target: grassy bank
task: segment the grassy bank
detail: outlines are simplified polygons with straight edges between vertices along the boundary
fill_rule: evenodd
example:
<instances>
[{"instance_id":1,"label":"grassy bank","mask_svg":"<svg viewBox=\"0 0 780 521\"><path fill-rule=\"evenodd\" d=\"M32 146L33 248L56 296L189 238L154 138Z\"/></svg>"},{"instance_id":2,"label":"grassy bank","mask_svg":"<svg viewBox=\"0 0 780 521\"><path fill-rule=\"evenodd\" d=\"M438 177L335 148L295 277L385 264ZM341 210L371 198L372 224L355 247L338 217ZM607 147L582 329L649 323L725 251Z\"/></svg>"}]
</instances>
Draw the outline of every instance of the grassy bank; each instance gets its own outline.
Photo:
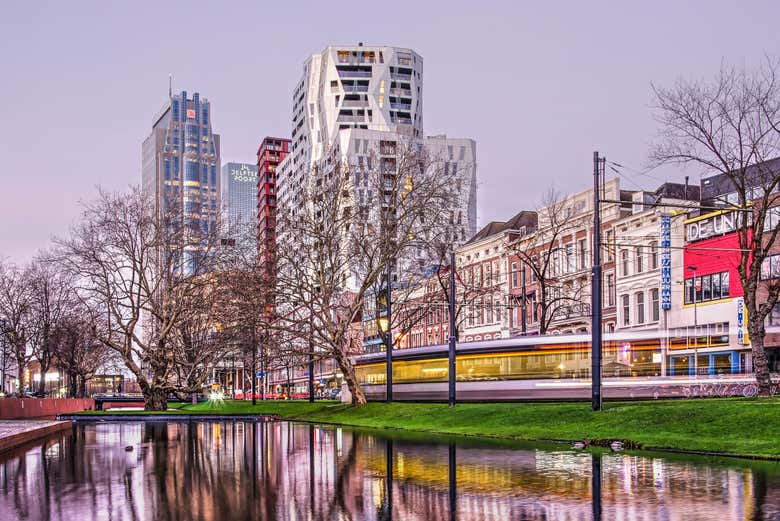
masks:
<instances>
[{"instance_id":1,"label":"grassy bank","mask_svg":"<svg viewBox=\"0 0 780 521\"><path fill-rule=\"evenodd\" d=\"M780 399L709 399L700 400L606 403L603 412L593 414L588 403L510 403L460 404L451 410L445 404L373 403L358 407L331 402L260 402L255 406L243 401L227 401L218 408L209 403L186 405L168 413L183 414L195 413L236 414L276 414L285 419L339 424L373 428L390 428L429 432L510 438L526 440L625 440L640 448L656 448L727 453L735 455L780 458Z\"/></svg>"}]
</instances>

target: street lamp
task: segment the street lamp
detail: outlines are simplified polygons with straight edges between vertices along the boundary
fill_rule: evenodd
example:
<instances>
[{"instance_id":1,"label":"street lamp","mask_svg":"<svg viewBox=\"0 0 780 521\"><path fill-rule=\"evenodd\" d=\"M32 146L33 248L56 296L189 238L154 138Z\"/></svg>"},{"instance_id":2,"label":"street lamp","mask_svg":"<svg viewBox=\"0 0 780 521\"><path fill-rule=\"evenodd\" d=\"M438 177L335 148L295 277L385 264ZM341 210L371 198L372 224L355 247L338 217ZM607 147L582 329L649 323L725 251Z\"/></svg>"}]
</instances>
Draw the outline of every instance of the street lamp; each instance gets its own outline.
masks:
<instances>
[{"instance_id":1,"label":"street lamp","mask_svg":"<svg viewBox=\"0 0 780 521\"><path fill-rule=\"evenodd\" d=\"M693 276L692 285L694 313L694 376L698 377L698 333L697 304L698 299L697 296L698 289L697 291L696 279L697 267L694 265L688 265L687 269L693 272Z\"/></svg>"},{"instance_id":2,"label":"street lamp","mask_svg":"<svg viewBox=\"0 0 780 521\"><path fill-rule=\"evenodd\" d=\"M376 311L376 319L378 328L385 338L386 352L386 399L387 403L391 403L393 399L392 362L392 351L393 347L392 330L391 299L391 268L388 263L386 274L386 281L384 294L380 293L380 297L377 302ZM385 308L385 317L379 315L381 306Z\"/></svg>"}]
</instances>

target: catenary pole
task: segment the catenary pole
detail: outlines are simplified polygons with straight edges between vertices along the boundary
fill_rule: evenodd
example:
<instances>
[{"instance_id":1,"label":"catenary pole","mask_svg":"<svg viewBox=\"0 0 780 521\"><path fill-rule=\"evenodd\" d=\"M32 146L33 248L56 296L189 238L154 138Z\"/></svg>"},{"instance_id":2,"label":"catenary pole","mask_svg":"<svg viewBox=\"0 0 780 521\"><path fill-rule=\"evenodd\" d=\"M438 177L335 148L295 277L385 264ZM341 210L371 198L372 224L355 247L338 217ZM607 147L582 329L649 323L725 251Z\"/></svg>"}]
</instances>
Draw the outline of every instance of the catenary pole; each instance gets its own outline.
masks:
<instances>
[{"instance_id":1,"label":"catenary pole","mask_svg":"<svg viewBox=\"0 0 780 521\"><path fill-rule=\"evenodd\" d=\"M391 300L391 266L388 262L386 273L386 315L387 321L386 344L386 402L390 404L393 400L393 383L392 352L393 348L392 327Z\"/></svg>"},{"instance_id":2,"label":"catenary pole","mask_svg":"<svg viewBox=\"0 0 780 521\"><path fill-rule=\"evenodd\" d=\"M455 319L455 256L454 251L451 251L450 256L449 298L449 339L448 362L448 401L449 407L454 407L456 402L456 342Z\"/></svg>"},{"instance_id":3,"label":"catenary pole","mask_svg":"<svg viewBox=\"0 0 780 521\"><path fill-rule=\"evenodd\" d=\"M521 333L524 337L527 332L527 307L526 284L526 271L525 262L521 262L521 282L522 300L521 311L522 315L521 324Z\"/></svg>"},{"instance_id":4,"label":"catenary pole","mask_svg":"<svg viewBox=\"0 0 780 521\"><path fill-rule=\"evenodd\" d=\"M591 341L592 345L592 366L591 370L592 390L592 411L600 411L602 407L601 380L602 360L602 300L601 279L602 275L601 256L601 230L600 207L600 181L601 165L605 162L605 158L600 158L597 150L593 155L594 192L593 223L593 259L591 289L591 294L592 321L591 325L592 335Z\"/></svg>"}]
</instances>

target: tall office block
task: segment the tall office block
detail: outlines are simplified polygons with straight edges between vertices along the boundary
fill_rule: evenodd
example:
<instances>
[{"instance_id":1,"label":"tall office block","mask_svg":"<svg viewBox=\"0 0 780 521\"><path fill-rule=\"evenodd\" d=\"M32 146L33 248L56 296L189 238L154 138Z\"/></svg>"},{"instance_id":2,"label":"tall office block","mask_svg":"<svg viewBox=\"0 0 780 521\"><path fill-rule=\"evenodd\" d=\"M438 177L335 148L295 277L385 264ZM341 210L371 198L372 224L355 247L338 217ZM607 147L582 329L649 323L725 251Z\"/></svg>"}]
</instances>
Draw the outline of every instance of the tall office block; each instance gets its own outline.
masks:
<instances>
[{"instance_id":1,"label":"tall office block","mask_svg":"<svg viewBox=\"0 0 780 521\"><path fill-rule=\"evenodd\" d=\"M158 214L174 210L181 212L185 230L206 234L216 227L219 210L220 180L218 174L220 163L220 137L212 131L210 102L195 92L190 99L185 90L178 94L169 93L169 98L154 120L151 132L142 145L142 185L148 197L153 197ZM188 244L184 253L191 259L200 246L196 244Z\"/></svg>"},{"instance_id":2,"label":"tall office block","mask_svg":"<svg viewBox=\"0 0 780 521\"><path fill-rule=\"evenodd\" d=\"M222 216L226 221L227 225L233 227L254 224L257 204L257 165L251 164L230 162L222 166L221 173L221 200Z\"/></svg>"},{"instance_id":3,"label":"tall office block","mask_svg":"<svg viewBox=\"0 0 780 521\"><path fill-rule=\"evenodd\" d=\"M270 279L274 269L274 257L276 234L276 210L277 206L276 193L276 171L278 166L289 154L290 140L282 138L266 137L262 142L257 152L257 175L256 194L257 204L256 209L258 241L258 251L262 267Z\"/></svg>"}]
</instances>

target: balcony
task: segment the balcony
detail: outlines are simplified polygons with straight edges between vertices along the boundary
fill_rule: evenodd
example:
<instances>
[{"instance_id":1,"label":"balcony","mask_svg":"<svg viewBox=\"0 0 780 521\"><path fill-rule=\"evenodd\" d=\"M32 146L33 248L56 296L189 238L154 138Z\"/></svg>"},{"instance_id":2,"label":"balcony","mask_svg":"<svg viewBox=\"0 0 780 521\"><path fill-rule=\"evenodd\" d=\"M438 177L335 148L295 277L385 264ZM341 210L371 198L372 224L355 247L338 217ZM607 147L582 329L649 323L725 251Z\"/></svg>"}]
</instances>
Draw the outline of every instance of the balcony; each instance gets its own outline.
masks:
<instances>
[{"instance_id":1,"label":"balcony","mask_svg":"<svg viewBox=\"0 0 780 521\"><path fill-rule=\"evenodd\" d=\"M395 103L391 102L389 106L393 109L409 111L411 110L411 103Z\"/></svg>"},{"instance_id":2,"label":"balcony","mask_svg":"<svg viewBox=\"0 0 780 521\"><path fill-rule=\"evenodd\" d=\"M365 123L366 121L365 116L347 116L339 115L337 118L337 123Z\"/></svg>"},{"instance_id":3,"label":"balcony","mask_svg":"<svg viewBox=\"0 0 780 521\"><path fill-rule=\"evenodd\" d=\"M360 85L344 84L343 89L345 93L361 93L368 92L368 85Z\"/></svg>"},{"instance_id":4,"label":"balcony","mask_svg":"<svg viewBox=\"0 0 780 521\"><path fill-rule=\"evenodd\" d=\"M412 96L412 93L411 89L395 88L390 88L389 90L389 94L391 95L404 96L408 97Z\"/></svg>"},{"instance_id":5,"label":"balcony","mask_svg":"<svg viewBox=\"0 0 780 521\"><path fill-rule=\"evenodd\" d=\"M342 108L368 108L368 100L344 100L341 105Z\"/></svg>"},{"instance_id":6,"label":"balcony","mask_svg":"<svg viewBox=\"0 0 780 521\"><path fill-rule=\"evenodd\" d=\"M409 72L409 74L400 72L395 72L391 73L391 79L395 80L406 81L411 81L412 76Z\"/></svg>"}]
</instances>

